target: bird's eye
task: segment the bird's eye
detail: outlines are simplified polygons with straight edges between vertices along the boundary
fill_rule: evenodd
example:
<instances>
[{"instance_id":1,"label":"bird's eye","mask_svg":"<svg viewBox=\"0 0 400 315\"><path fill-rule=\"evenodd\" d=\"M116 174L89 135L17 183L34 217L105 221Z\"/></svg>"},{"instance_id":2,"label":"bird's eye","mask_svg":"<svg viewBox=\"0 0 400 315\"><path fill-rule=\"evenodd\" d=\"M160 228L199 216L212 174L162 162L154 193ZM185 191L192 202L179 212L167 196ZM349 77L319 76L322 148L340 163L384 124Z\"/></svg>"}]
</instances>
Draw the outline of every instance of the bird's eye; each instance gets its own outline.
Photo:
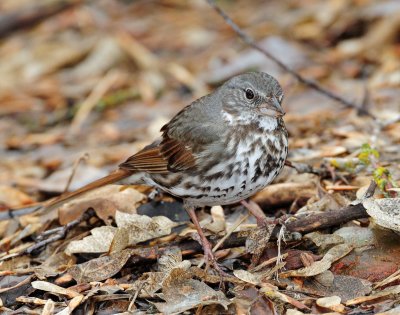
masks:
<instances>
[{"instance_id":1,"label":"bird's eye","mask_svg":"<svg viewBox=\"0 0 400 315\"><path fill-rule=\"evenodd\" d=\"M278 101L281 105L283 98L283 96L285 95L282 94L278 96Z\"/></svg>"},{"instance_id":2,"label":"bird's eye","mask_svg":"<svg viewBox=\"0 0 400 315\"><path fill-rule=\"evenodd\" d=\"M253 99L254 97L254 92L250 89L246 89L246 98L249 99Z\"/></svg>"}]
</instances>

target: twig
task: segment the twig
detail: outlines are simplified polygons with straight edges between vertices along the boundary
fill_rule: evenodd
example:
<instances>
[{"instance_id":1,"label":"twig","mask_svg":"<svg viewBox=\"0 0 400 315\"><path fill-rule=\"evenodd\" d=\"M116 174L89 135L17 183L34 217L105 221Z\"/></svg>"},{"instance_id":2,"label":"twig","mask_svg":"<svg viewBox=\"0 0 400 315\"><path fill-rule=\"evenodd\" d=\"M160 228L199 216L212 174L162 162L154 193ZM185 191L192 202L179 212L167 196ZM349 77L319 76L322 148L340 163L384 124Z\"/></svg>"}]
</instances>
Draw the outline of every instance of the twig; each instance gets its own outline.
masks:
<instances>
[{"instance_id":1,"label":"twig","mask_svg":"<svg viewBox=\"0 0 400 315\"><path fill-rule=\"evenodd\" d=\"M353 108L357 109L358 113L368 116L375 119L375 118L366 108L358 106L352 102L343 98L339 95L323 87L314 81L306 78L301 75L281 61L265 49L256 43L253 38L246 34L225 12L216 4L214 0L206 0L209 4L225 21L242 40L247 44L257 50L263 54L268 58L274 62L281 68L292 75L300 82L304 84L317 91L323 95L336 101L348 108Z\"/></svg>"},{"instance_id":2,"label":"twig","mask_svg":"<svg viewBox=\"0 0 400 315\"><path fill-rule=\"evenodd\" d=\"M95 211L91 208L84 213L83 213L81 217L68 223L64 226L45 231L37 237L38 242L35 244L29 247L17 255L19 256L27 254L31 254L36 251L44 247L49 244L61 239L65 238L68 231L82 222L87 220L95 215ZM51 237L45 238L49 235L53 235Z\"/></svg>"},{"instance_id":3,"label":"twig","mask_svg":"<svg viewBox=\"0 0 400 315\"><path fill-rule=\"evenodd\" d=\"M9 209L5 211L0 212L0 221L12 219L21 216L32 213L36 211L42 207L42 203L36 203L29 206L24 206L20 208L15 208Z\"/></svg>"},{"instance_id":4,"label":"twig","mask_svg":"<svg viewBox=\"0 0 400 315\"><path fill-rule=\"evenodd\" d=\"M86 153L85 154L81 156L75 161L73 166L72 171L69 178L65 188L64 191L64 193L68 192L69 188L76 173L78 167L81 161L85 161L88 160L90 154Z\"/></svg>"}]
</instances>

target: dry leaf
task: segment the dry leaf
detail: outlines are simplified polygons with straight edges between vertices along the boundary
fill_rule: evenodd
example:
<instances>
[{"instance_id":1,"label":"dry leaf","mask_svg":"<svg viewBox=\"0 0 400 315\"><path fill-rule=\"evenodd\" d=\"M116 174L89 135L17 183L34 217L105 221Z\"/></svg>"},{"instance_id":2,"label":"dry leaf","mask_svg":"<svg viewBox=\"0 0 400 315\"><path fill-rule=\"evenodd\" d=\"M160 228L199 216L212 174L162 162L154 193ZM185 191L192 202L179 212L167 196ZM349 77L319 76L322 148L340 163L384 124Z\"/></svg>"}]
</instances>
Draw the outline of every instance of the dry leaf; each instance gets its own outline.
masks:
<instances>
[{"instance_id":1,"label":"dry leaf","mask_svg":"<svg viewBox=\"0 0 400 315\"><path fill-rule=\"evenodd\" d=\"M145 215L129 214L118 211L116 213L116 218L117 228L110 226L104 226L92 229L91 232L92 235L88 236L81 240L70 242L65 250L68 255L75 253L102 253L107 252L114 253L120 251L129 246L158 237L164 236L171 233L171 228L178 224L163 216L159 216L151 218Z\"/></svg>"},{"instance_id":2,"label":"dry leaf","mask_svg":"<svg viewBox=\"0 0 400 315\"><path fill-rule=\"evenodd\" d=\"M396 285L396 286L389 287L381 291L376 292L368 296L364 296L356 298L346 301L346 306L354 305L359 304L377 299L380 299L384 297L388 297L392 296L397 295L400 293L400 285Z\"/></svg>"},{"instance_id":3,"label":"dry leaf","mask_svg":"<svg viewBox=\"0 0 400 315\"><path fill-rule=\"evenodd\" d=\"M178 224L163 216L158 216L151 218L145 215L131 214L116 211L116 223L118 227L115 233L110 249L110 253L120 251L128 246L152 239L170 234L173 227L177 226Z\"/></svg>"},{"instance_id":4,"label":"dry leaf","mask_svg":"<svg viewBox=\"0 0 400 315\"><path fill-rule=\"evenodd\" d=\"M274 274L276 270L281 268L286 264L282 263L278 267L264 270L265 271L257 272L251 272L244 270L234 270L233 273L236 277L245 282L250 283L256 285L260 285L263 281L264 280L268 279Z\"/></svg>"},{"instance_id":5,"label":"dry leaf","mask_svg":"<svg viewBox=\"0 0 400 315\"><path fill-rule=\"evenodd\" d=\"M366 209L367 213L372 217L377 224L385 228L387 228L400 233L400 198L389 198L379 199L370 198L363 200L362 204Z\"/></svg>"},{"instance_id":6,"label":"dry leaf","mask_svg":"<svg viewBox=\"0 0 400 315\"><path fill-rule=\"evenodd\" d=\"M64 225L69 222L79 217L89 208L93 208L98 216L104 221L107 222L110 217L114 217L116 210L128 213L135 213L137 205L147 197L129 186L122 190L120 185L107 185L76 198L60 207L59 212L59 218L60 224Z\"/></svg>"},{"instance_id":7,"label":"dry leaf","mask_svg":"<svg viewBox=\"0 0 400 315\"><path fill-rule=\"evenodd\" d=\"M302 268L297 270L290 271L281 273L280 276L285 277L295 276L300 277L308 277L317 275L327 270L331 267L332 263L343 257L349 253L353 248L351 245L345 244L341 244L335 246L328 251L320 261L315 261L311 266Z\"/></svg>"},{"instance_id":8,"label":"dry leaf","mask_svg":"<svg viewBox=\"0 0 400 315\"><path fill-rule=\"evenodd\" d=\"M265 296L273 300L276 299L281 301L285 303L288 303L298 308L299 309L309 309L307 306L291 297L277 290L269 285L264 285L260 290L261 293L265 294Z\"/></svg>"},{"instance_id":9,"label":"dry leaf","mask_svg":"<svg viewBox=\"0 0 400 315\"><path fill-rule=\"evenodd\" d=\"M86 262L72 267L68 269L68 273L79 283L83 283L95 281L101 281L107 279L111 277L121 270L131 255L133 250L128 249L108 256L105 256L93 259Z\"/></svg>"},{"instance_id":10,"label":"dry leaf","mask_svg":"<svg viewBox=\"0 0 400 315\"><path fill-rule=\"evenodd\" d=\"M67 296L68 298L72 298L76 297L81 296L78 292L68 289L61 287L49 282L43 281L33 281L31 284L33 288L44 291L49 292L54 294L58 294Z\"/></svg>"},{"instance_id":11,"label":"dry leaf","mask_svg":"<svg viewBox=\"0 0 400 315\"><path fill-rule=\"evenodd\" d=\"M78 295L80 296L77 296L72 299L71 300L68 305L65 309L57 313L56 315L67 315L72 314L72 313L81 303L84 297L83 295Z\"/></svg>"},{"instance_id":12,"label":"dry leaf","mask_svg":"<svg viewBox=\"0 0 400 315\"><path fill-rule=\"evenodd\" d=\"M341 304L341 298L338 296L329 296L331 297L326 297L317 299L316 304L321 307L340 313L344 311L344 307L345 308L343 304Z\"/></svg>"},{"instance_id":13,"label":"dry leaf","mask_svg":"<svg viewBox=\"0 0 400 315\"><path fill-rule=\"evenodd\" d=\"M332 246L335 245L344 243L344 239L340 236L335 234L323 234L320 232L313 232L305 235L304 236L305 239L309 239L310 240L323 251L327 248Z\"/></svg>"},{"instance_id":14,"label":"dry leaf","mask_svg":"<svg viewBox=\"0 0 400 315\"><path fill-rule=\"evenodd\" d=\"M202 227L214 233L219 233L225 230L225 218L223 208L220 206L213 206L210 211L211 213L212 218L212 222L201 224Z\"/></svg>"},{"instance_id":15,"label":"dry leaf","mask_svg":"<svg viewBox=\"0 0 400 315\"><path fill-rule=\"evenodd\" d=\"M101 226L91 230L91 235L86 237L81 240L75 241L70 242L65 250L66 255L71 255L75 253L101 253L108 252L110 247L117 228L110 226Z\"/></svg>"},{"instance_id":16,"label":"dry leaf","mask_svg":"<svg viewBox=\"0 0 400 315\"><path fill-rule=\"evenodd\" d=\"M186 260L182 261L182 254L179 248L172 247L161 256L158 260L158 272L150 272L146 273L138 280L132 285L131 291L135 292L140 289L141 290L139 294L140 297L154 297L155 293L162 288L165 279L167 279L172 271L172 270L177 269L185 271L189 269L191 265L190 261Z\"/></svg>"},{"instance_id":17,"label":"dry leaf","mask_svg":"<svg viewBox=\"0 0 400 315\"><path fill-rule=\"evenodd\" d=\"M203 282L196 280L190 278L190 274L181 269L173 269L168 278L164 280L162 291L163 295L162 297L167 303L154 303L158 310L166 314L171 314L186 311L201 306L213 304L220 304L226 309L231 302L228 300L222 292L214 290Z\"/></svg>"},{"instance_id":18,"label":"dry leaf","mask_svg":"<svg viewBox=\"0 0 400 315\"><path fill-rule=\"evenodd\" d=\"M28 205L36 201L33 200L33 199L24 193L14 188L8 186L2 185L0 185L0 205L5 205L10 208L15 207L23 206L24 205Z\"/></svg>"},{"instance_id":19,"label":"dry leaf","mask_svg":"<svg viewBox=\"0 0 400 315\"><path fill-rule=\"evenodd\" d=\"M45 304L42 311L41 315L52 315L54 314L55 302L50 299L48 299Z\"/></svg>"}]
</instances>

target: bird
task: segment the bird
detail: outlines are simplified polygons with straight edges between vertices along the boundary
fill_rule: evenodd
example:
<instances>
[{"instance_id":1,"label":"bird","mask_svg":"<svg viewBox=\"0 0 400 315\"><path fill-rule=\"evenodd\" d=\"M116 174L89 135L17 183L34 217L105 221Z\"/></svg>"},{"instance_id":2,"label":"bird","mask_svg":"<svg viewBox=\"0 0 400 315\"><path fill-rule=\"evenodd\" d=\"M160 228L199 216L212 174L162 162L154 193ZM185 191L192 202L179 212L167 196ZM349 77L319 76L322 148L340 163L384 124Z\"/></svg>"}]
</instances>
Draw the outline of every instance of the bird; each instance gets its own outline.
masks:
<instances>
[{"instance_id":1,"label":"bird","mask_svg":"<svg viewBox=\"0 0 400 315\"><path fill-rule=\"evenodd\" d=\"M94 189L110 184L142 184L149 185L183 200L183 204L199 235L203 248L205 261L221 271L212 251L211 245L200 226L195 210L202 207L218 205L228 205L241 202L246 206L250 205L244 201L267 186L281 171L285 163L288 152L288 133L283 120L285 113L282 106L283 89L274 77L264 72L247 72L232 77L211 93L196 100L181 110L166 124L161 129L161 137L131 156L112 173L77 190L60 196L44 205L44 209L51 210L76 197ZM248 207L249 211L259 219L259 214L252 207Z\"/></svg>"}]
</instances>

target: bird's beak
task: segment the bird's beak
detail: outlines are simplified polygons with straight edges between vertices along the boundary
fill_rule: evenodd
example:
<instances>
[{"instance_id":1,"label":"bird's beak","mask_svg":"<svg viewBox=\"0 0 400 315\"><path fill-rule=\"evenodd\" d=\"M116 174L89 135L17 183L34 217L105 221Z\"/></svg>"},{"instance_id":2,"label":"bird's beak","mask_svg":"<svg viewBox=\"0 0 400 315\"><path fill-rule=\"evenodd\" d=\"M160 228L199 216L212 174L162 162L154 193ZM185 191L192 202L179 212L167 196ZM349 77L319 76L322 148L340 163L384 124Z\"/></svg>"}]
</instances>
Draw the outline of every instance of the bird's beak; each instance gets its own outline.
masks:
<instances>
[{"instance_id":1,"label":"bird's beak","mask_svg":"<svg viewBox=\"0 0 400 315\"><path fill-rule=\"evenodd\" d=\"M261 104L259 108L262 114L275 117L281 117L285 115L285 111L283 109L281 105L275 97L273 97L272 100L267 103Z\"/></svg>"}]
</instances>

